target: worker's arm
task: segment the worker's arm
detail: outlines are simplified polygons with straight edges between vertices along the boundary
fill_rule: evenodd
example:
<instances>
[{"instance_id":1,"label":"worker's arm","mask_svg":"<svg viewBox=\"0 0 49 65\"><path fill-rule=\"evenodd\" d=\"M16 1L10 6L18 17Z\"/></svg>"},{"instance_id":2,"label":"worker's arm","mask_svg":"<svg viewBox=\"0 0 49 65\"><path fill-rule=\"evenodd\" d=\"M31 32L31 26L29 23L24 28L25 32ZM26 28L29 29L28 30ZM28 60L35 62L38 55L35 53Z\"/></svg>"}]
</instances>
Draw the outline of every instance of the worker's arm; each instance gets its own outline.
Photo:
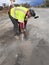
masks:
<instances>
[{"instance_id":1,"label":"worker's arm","mask_svg":"<svg viewBox=\"0 0 49 65\"><path fill-rule=\"evenodd\" d=\"M26 29L27 19L28 21L28 16L26 16L23 23L19 23L20 30L23 31Z\"/></svg>"},{"instance_id":2,"label":"worker's arm","mask_svg":"<svg viewBox=\"0 0 49 65\"><path fill-rule=\"evenodd\" d=\"M24 27L24 23L20 23L19 21L19 27L21 32L23 32Z\"/></svg>"},{"instance_id":3,"label":"worker's arm","mask_svg":"<svg viewBox=\"0 0 49 65\"><path fill-rule=\"evenodd\" d=\"M25 19L26 22L28 20L28 16L26 16Z\"/></svg>"}]
</instances>

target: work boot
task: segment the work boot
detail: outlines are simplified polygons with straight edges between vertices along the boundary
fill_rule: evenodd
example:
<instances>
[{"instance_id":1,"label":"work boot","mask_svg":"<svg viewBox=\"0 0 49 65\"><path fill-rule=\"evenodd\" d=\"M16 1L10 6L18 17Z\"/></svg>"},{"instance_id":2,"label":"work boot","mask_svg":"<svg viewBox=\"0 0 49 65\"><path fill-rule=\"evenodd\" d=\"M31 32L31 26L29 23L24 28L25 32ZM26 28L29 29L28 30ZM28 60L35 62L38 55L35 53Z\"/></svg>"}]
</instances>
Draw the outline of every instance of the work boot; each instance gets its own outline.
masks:
<instances>
[{"instance_id":1,"label":"work boot","mask_svg":"<svg viewBox=\"0 0 49 65\"><path fill-rule=\"evenodd\" d=\"M16 35L15 37L18 41L19 40L19 36Z\"/></svg>"}]
</instances>

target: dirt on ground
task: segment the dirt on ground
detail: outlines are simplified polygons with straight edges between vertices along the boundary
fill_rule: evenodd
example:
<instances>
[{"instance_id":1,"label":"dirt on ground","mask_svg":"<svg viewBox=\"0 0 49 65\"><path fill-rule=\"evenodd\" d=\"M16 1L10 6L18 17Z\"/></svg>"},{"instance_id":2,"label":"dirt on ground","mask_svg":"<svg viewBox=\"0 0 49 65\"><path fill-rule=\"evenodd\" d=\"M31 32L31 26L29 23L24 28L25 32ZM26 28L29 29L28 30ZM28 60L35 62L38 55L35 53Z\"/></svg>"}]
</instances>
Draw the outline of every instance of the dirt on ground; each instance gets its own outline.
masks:
<instances>
[{"instance_id":1,"label":"dirt on ground","mask_svg":"<svg viewBox=\"0 0 49 65\"><path fill-rule=\"evenodd\" d=\"M22 42L22 40L16 40L16 38L14 36L13 25L7 14L4 15L4 13L2 17L0 14L0 65L49 65L49 9L43 8L31 8L34 9L37 14L35 14L39 16L39 18L38 19L30 18L28 21L27 28L28 32L29 32L27 36L28 36L28 38L26 41L25 38Z\"/></svg>"}]
</instances>

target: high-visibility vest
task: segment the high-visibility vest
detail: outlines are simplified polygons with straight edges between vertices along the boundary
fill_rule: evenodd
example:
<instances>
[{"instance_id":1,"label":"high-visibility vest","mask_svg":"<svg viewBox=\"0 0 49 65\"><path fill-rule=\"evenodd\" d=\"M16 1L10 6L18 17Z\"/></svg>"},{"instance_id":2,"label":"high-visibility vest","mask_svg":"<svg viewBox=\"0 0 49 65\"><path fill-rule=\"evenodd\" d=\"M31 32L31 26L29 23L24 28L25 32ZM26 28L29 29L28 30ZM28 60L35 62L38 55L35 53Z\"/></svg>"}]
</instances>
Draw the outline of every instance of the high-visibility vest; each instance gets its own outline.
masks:
<instances>
[{"instance_id":1,"label":"high-visibility vest","mask_svg":"<svg viewBox=\"0 0 49 65\"><path fill-rule=\"evenodd\" d=\"M10 14L13 18L18 19L18 21L23 23L25 18L25 16L28 10L29 9L21 6L19 7L15 7L11 9Z\"/></svg>"}]
</instances>

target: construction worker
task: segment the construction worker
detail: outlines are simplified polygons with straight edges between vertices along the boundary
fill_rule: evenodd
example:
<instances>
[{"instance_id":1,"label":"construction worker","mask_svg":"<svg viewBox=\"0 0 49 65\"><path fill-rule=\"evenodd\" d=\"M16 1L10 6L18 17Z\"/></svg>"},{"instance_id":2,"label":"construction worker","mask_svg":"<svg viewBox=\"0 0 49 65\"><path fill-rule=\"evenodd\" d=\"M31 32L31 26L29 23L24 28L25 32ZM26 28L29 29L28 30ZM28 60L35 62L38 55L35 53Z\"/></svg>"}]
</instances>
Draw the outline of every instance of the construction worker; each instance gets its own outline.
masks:
<instances>
[{"instance_id":1,"label":"construction worker","mask_svg":"<svg viewBox=\"0 0 49 65\"><path fill-rule=\"evenodd\" d=\"M26 30L26 26L28 18L29 18L33 16L35 19L35 15L36 15L34 11L34 10L26 8L21 6L19 6L11 8L9 12L9 16L14 26L15 36L17 37L23 32Z\"/></svg>"}]
</instances>

